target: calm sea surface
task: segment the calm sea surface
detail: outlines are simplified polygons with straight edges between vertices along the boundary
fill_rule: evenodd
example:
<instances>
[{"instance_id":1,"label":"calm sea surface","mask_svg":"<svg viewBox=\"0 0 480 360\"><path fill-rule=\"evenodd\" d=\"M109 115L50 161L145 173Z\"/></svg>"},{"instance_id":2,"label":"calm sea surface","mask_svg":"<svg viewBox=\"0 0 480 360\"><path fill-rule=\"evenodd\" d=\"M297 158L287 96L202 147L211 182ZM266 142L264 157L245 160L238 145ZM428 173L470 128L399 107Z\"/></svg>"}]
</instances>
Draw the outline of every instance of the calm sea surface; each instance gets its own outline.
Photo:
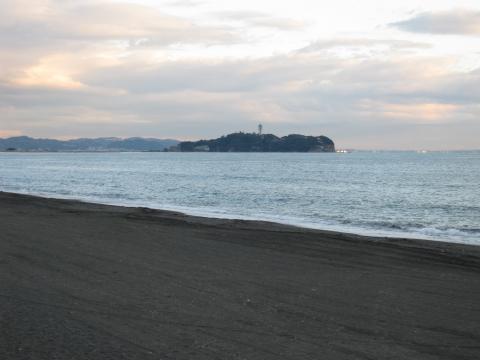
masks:
<instances>
[{"instance_id":1,"label":"calm sea surface","mask_svg":"<svg viewBox=\"0 0 480 360\"><path fill-rule=\"evenodd\" d=\"M63 198L71 198L111 204L131 205L182 211L190 214L230 218L261 219L316 228L336 230L365 234L415 237L467 243L480 245L480 152L356 152L348 154L209 153L0 153L0 190Z\"/></svg>"}]
</instances>

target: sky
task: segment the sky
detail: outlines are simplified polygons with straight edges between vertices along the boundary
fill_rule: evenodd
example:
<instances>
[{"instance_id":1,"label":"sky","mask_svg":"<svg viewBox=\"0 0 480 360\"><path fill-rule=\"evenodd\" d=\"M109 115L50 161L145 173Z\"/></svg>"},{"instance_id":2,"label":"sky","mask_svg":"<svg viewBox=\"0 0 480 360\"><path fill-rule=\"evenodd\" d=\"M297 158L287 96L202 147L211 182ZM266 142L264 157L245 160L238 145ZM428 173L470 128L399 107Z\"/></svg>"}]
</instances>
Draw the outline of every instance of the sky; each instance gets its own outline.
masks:
<instances>
[{"instance_id":1,"label":"sky","mask_svg":"<svg viewBox=\"0 0 480 360\"><path fill-rule=\"evenodd\" d=\"M330 136L339 148L440 150L480 149L480 0L408 0L396 1L374 0L294 0L271 1L263 0L130 0L118 1L96 0L0 0L0 137L23 135L63 139L86 137L146 137L188 139L213 138L236 131L253 132L261 122L265 132L283 136L292 133Z\"/></svg>"}]
</instances>

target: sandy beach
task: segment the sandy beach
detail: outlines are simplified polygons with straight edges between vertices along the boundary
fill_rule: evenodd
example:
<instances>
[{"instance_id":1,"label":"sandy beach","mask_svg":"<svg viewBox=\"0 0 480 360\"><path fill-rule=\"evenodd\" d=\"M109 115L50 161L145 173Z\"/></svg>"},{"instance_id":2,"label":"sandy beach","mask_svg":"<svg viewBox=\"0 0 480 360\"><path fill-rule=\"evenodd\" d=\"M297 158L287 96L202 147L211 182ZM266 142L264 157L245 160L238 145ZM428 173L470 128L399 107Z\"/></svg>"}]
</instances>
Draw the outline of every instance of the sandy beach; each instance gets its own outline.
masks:
<instances>
[{"instance_id":1,"label":"sandy beach","mask_svg":"<svg viewBox=\"0 0 480 360\"><path fill-rule=\"evenodd\" d=\"M304 359L480 359L480 247L420 240L376 238L298 228L271 223L194 217L178 213L140 208L117 207L4 193L0 193L0 359L9 359Z\"/></svg>"}]
</instances>

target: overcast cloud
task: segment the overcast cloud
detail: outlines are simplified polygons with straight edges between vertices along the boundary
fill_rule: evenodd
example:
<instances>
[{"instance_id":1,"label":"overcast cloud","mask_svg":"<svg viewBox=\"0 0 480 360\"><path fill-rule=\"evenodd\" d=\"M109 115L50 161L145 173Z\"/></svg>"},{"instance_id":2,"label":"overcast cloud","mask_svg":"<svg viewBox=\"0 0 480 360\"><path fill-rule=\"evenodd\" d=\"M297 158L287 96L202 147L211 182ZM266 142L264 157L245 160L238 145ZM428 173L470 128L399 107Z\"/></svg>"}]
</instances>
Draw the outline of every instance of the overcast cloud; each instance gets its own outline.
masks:
<instances>
[{"instance_id":1,"label":"overcast cloud","mask_svg":"<svg viewBox=\"0 0 480 360\"><path fill-rule=\"evenodd\" d=\"M433 34L456 34L480 36L480 11L460 9L452 9L454 10L435 12L424 12L406 20L391 24L398 27L401 29L413 32Z\"/></svg>"},{"instance_id":2,"label":"overcast cloud","mask_svg":"<svg viewBox=\"0 0 480 360\"><path fill-rule=\"evenodd\" d=\"M453 1L432 2L430 11L419 11L414 7L408 8L409 0L400 8L391 7L366 24L365 17L373 7L384 2L370 0L365 2L365 13L347 14L352 20L358 15L358 24L341 16L333 23L330 15L308 0L297 7L311 5L310 12L294 11L295 1L285 8L248 3L242 4L208 1L68 1L40 0L35 2L0 0L0 54L0 136L24 135L62 138L112 136L138 136L189 139L215 137L234 131L254 131L258 123L263 123L265 131L283 135L289 133L324 134L333 138L339 147L383 149L480 149L480 46L478 42L478 9L458 10ZM349 0L339 0L338 8L348 12Z\"/></svg>"}]
</instances>

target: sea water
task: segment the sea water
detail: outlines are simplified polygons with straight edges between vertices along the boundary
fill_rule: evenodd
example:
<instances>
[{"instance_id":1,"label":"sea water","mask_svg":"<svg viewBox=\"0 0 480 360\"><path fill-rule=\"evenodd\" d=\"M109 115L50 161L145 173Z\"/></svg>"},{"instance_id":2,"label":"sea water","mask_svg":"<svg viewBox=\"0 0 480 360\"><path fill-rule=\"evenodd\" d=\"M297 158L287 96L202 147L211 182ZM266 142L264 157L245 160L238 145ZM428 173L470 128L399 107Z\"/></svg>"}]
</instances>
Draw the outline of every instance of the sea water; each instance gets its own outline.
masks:
<instances>
[{"instance_id":1,"label":"sea water","mask_svg":"<svg viewBox=\"0 0 480 360\"><path fill-rule=\"evenodd\" d=\"M70 198L101 203L139 206L180 211L190 214L217 217L265 220L314 228L334 230L370 235L423 238L480 245L480 151L465 152L354 152L346 154L326 153L0 153L0 190L61 198Z\"/></svg>"}]
</instances>

